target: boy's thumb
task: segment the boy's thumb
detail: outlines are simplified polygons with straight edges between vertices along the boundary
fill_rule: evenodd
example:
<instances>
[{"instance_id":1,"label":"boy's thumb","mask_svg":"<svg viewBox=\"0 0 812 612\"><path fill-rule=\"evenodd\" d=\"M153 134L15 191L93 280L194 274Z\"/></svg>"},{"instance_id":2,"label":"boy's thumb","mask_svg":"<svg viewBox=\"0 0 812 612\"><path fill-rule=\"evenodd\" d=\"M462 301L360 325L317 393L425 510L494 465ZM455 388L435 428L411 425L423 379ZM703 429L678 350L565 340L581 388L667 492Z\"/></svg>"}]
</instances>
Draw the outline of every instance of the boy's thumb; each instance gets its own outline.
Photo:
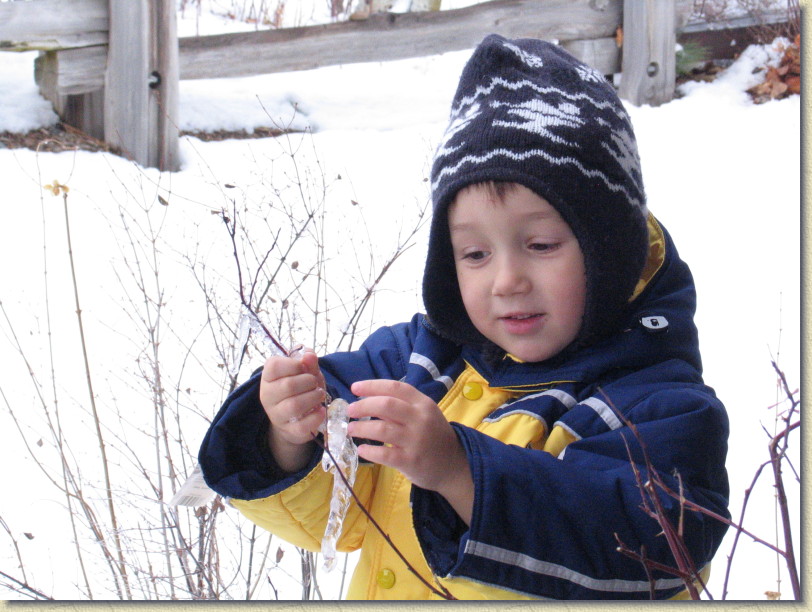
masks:
<instances>
[{"instance_id":1,"label":"boy's thumb","mask_svg":"<svg viewBox=\"0 0 812 612\"><path fill-rule=\"evenodd\" d=\"M301 357L301 362L306 372L319 376L320 372L318 365L318 355L311 349L307 348L303 350Z\"/></svg>"}]
</instances>

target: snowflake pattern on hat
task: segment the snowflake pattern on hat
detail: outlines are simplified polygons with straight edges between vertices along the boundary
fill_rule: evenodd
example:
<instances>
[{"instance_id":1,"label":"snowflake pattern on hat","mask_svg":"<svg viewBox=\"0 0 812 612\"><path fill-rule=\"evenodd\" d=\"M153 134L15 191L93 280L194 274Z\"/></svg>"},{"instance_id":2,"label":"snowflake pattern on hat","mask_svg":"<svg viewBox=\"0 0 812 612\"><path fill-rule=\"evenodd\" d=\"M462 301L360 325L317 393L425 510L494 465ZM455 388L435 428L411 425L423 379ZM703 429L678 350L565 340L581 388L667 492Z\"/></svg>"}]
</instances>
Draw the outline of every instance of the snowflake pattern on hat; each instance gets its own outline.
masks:
<instances>
[{"instance_id":1,"label":"snowflake pattern on hat","mask_svg":"<svg viewBox=\"0 0 812 612\"><path fill-rule=\"evenodd\" d=\"M537 55L528 52L514 44L506 41L503 44L505 48L514 52L523 63L532 68L541 68L544 64L543 60Z\"/></svg>"},{"instance_id":2,"label":"snowflake pattern on hat","mask_svg":"<svg viewBox=\"0 0 812 612\"><path fill-rule=\"evenodd\" d=\"M443 158L467 147L470 138L480 138L480 131L498 128L526 130L539 137L537 145L546 142L565 148L578 149L581 139L570 131L583 129L589 120L613 130L608 141L601 141L600 146L622 167L622 172L610 174L599 168L588 169L578 161L577 156L555 154L537 146L534 153L554 165L571 164L587 177L600 179L609 190L623 193L632 204L645 211L645 199L639 196L643 191L635 140L630 130L617 123L631 124L624 108L604 96L595 96L578 87L558 85L556 80L547 85L541 80L534 81L524 78L512 80L501 74L492 77L486 85L477 84L469 95L462 95L452 110L450 121L435 155L435 164L442 163ZM484 156L480 151L452 161L439 172L431 187L436 189L454 173L465 169L466 164L474 164L493 157L499 151L516 160L528 160L528 150L518 151L523 146L520 141L511 156L511 135L490 135L503 146ZM611 87L600 73L584 64L574 64L569 68L581 82L600 85L602 89ZM505 40L501 45L514 54L523 65L535 69L542 69L546 64L540 56L526 51ZM478 120L483 115L490 119L486 127ZM635 189L629 189L626 184L630 179ZM623 180L612 179L613 174ZM516 76L525 76L523 71Z\"/></svg>"}]
</instances>

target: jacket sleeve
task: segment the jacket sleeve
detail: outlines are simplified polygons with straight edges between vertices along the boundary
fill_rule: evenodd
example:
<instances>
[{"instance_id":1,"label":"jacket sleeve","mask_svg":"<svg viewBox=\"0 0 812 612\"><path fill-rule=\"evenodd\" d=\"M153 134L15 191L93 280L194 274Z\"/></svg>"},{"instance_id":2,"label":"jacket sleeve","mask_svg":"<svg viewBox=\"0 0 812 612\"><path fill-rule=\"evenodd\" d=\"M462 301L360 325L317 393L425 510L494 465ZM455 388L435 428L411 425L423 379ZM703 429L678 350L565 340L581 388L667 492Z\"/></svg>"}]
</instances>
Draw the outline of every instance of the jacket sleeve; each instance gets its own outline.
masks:
<instances>
[{"instance_id":1,"label":"jacket sleeve","mask_svg":"<svg viewBox=\"0 0 812 612\"><path fill-rule=\"evenodd\" d=\"M333 477L321 468L321 450L316 450L305 468L295 473L286 473L278 467L267 445L268 420L258 398L259 373L257 373L228 398L204 439L199 454L199 461L207 484L216 492L230 499L230 503L254 523L293 544L309 550L319 551L329 511L329 501L332 495ZM337 548L343 551L355 550L362 544L365 518L354 504L348 512ZM366 500L373 490L375 466L365 465L358 469L354 490L362 500Z\"/></svg>"},{"instance_id":2,"label":"jacket sleeve","mask_svg":"<svg viewBox=\"0 0 812 612\"><path fill-rule=\"evenodd\" d=\"M267 445L269 422L259 399L261 369L257 371L228 397L213 421L200 447L198 458L206 482L217 493L230 499L232 504L257 524L293 543L312 550L318 550L327 519L333 479L321 467L322 451L317 448L306 467L295 473L286 473L278 467ZM330 393L352 401L349 385L356 380L372 377L400 377L408 359L408 348L417 324L417 317L413 322L380 329L371 335L358 351L333 354L320 360ZM360 545L365 520L361 511L353 503L344 522L344 531L338 547L342 550L351 550ZM362 500L374 490L375 466L363 465L359 468L354 489Z\"/></svg>"},{"instance_id":3,"label":"jacket sleeve","mask_svg":"<svg viewBox=\"0 0 812 612\"><path fill-rule=\"evenodd\" d=\"M640 483L648 479L642 448L627 425L576 435L559 458L542 451L508 445L472 429L455 424L455 430L467 454L476 488L472 522L467 530L442 497L421 489L413 488L414 525L429 564L453 592L454 579L463 579L543 597L559 599L640 599L672 597L684 589L684 582L667 572L653 572L653 586L641 564L618 551L619 541L630 549L667 566L677 566L658 523L645 512ZM727 518L727 481L724 465L728 424L724 409L710 392L684 390L655 392L641 400L625 416L634 423L659 477L674 491L680 491L679 473L685 498ZM709 563L725 532L725 525L700 513L684 511L684 540L698 571ZM680 502L660 491L658 496L672 524L677 525L681 515Z\"/></svg>"},{"instance_id":4,"label":"jacket sleeve","mask_svg":"<svg viewBox=\"0 0 812 612\"><path fill-rule=\"evenodd\" d=\"M305 477L321 461L321 451L317 450L304 470L294 474L286 474L276 464L267 445L269 422L259 399L260 368L228 397L214 419L202 442L198 457L207 484L216 492L226 497L247 500L267 497L279 492ZM412 339L419 325L417 315L411 322L378 329L362 345L357 351L337 353L320 358L319 364L325 376L330 394L352 402L355 398L348 389L354 381L372 378L399 378L404 375Z\"/></svg>"},{"instance_id":5,"label":"jacket sleeve","mask_svg":"<svg viewBox=\"0 0 812 612\"><path fill-rule=\"evenodd\" d=\"M319 366L326 379L328 390L332 397L341 397L348 401L357 399L349 390L350 385L355 381L377 379L401 379L406 373L415 339L421 326L421 315L416 315L410 322L380 328L370 335L357 351L335 353L319 359Z\"/></svg>"}]
</instances>

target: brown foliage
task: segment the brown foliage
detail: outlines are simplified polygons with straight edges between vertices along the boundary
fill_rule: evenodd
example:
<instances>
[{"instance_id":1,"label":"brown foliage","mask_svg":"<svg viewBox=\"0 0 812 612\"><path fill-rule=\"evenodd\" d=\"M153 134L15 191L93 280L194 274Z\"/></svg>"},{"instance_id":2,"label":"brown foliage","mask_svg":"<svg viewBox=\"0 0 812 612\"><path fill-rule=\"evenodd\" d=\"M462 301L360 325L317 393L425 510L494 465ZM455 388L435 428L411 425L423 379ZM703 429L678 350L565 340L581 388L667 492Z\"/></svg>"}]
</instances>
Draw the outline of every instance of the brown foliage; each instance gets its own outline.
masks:
<instances>
[{"instance_id":1,"label":"brown foliage","mask_svg":"<svg viewBox=\"0 0 812 612\"><path fill-rule=\"evenodd\" d=\"M799 95L801 91L801 67L800 34L795 37L794 41L785 48L779 65L768 67L766 71L764 80L759 84L748 90L756 103L761 103L776 99L781 99L793 95Z\"/></svg>"}]
</instances>

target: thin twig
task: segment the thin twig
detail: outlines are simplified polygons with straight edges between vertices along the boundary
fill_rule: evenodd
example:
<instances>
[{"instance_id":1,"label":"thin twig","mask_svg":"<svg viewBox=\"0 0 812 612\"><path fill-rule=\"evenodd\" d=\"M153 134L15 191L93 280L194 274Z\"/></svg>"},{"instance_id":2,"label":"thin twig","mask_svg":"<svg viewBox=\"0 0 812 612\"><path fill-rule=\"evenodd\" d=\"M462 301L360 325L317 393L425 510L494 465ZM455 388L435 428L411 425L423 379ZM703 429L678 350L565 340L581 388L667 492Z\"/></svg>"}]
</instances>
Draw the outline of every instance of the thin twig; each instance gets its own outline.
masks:
<instances>
[{"instance_id":1,"label":"thin twig","mask_svg":"<svg viewBox=\"0 0 812 612\"><path fill-rule=\"evenodd\" d=\"M100 451L105 484L108 508L111 522L111 528L116 546L118 558L118 570L128 599L132 598L119 532L118 524L112 492L112 487L108 461L103 434L101 428L101 422L96 404L88 355L79 296L77 276L73 254L69 217L68 196L67 190L62 191L65 216L65 222L69 260L71 269L74 297L83 359L91 409L93 414Z\"/></svg>"},{"instance_id":2,"label":"thin twig","mask_svg":"<svg viewBox=\"0 0 812 612\"><path fill-rule=\"evenodd\" d=\"M457 600L443 585L438 585L442 591L436 588L419 574L416 569L412 566L394 543L389 536L366 508L353 489L346 477L338 467L338 463L330 451L327 445L315 436L313 438L316 443L328 456L337 469L335 471L340 477L360 509L398 557L404 562L410 572L416 576L431 592L447 600Z\"/></svg>"},{"instance_id":3,"label":"thin twig","mask_svg":"<svg viewBox=\"0 0 812 612\"><path fill-rule=\"evenodd\" d=\"M787 566L795 600L800 600L800 581L797 568L786 491L782 474L782 459L787 449L789 434L794 430L800 427L800 421L791 424L791 419L796 410L798 403L793 393L791 392L784 373L773 360L772 365L780 380L785 393L791 404L790 411L785 420L786 424L784 429L772 438L768 448L773 471L775 487L783 531L784 547L785 552L783 556Z\"/></svg>"},{"instance_id":4,"label":"thin twig","mask_svg":"<svg viewBox=\"0 0 812 612\"><path fill-rule=\"evenodd\" d=\"M14 583L17 587L18 592L25 594L29 594L34 596L33 599L46 600L53 600L54 598L45 594L29 585L24 581L19 580L8 574L0 570L0 576Z\"/></svg>"},{"instance_id":5,"label":"thin twig","mask_svg":"<svg viewBox=\"0 0 812 612\"><path fill-rule=\"evenodd\" d=\"M643 457L649 477L644 483L632 458L630 447L624 438L631 465L643 497L643 510L658 521L662 528L678 567L669 569L661 568L683 578L692 597L698 600L699 594L692 582L698 582L707 591L688 553L682 534L682 529L674 530L667 518L656 493L657 488L680 503L680 524L684 510L700 513L734 528L736 532L732 551L729 557L723 589L723 600L726 596L733 554L741 534L746 534L754 540L779 554L785 561L789 570L796 599L800 598L800 588L790 527L788 505L783 487L780 466L786 447L786 441L791 431L800 427L800 421L790 424L788 416L786 428L770 440L770 460L759 467L751 485L746 493L739 524L686 499L682 491L682 481L678 478L681 491L675 492L665 483L651 464L646 447L635 425L612 404L610 398L605 398L616 414L631 431L641 448ZM766 464L772 464L779 498L786 550L782 550L742 527L747 500ZM790 389L782 372L773 364L782 381L786 393L791 403L790 418L799 404ZM651 560L630 550L621 542L620 552L639 560L646 566L654 564ZM687 576L691 577L691 581L686 581ZM777 450L783 444L782 451Z\"/></svg>"},{"instance_id":6,"label":"thin twig","mask_svg":"<svg viewBox=\"0 0 812 612\"><path fill-rule=\"evenodd\" d=\"M692 599L698 599L699 595L694 584L694 580L701 580L693 562L686 550L681 534L675 531L662 505L657 492L661 482L658 474L649 458L646 447L635 425L620 412L604 394L608 404L631 431L640 446L648 477L643 479L633 458L631 449L626 437L622 436L629 460L642 500L641 509L659 524L674 559L677 564L676 568L651 560L645 554L645 549L641 548L641 553L635 553L622 542L616 533L615 536L619 543L618 552L640 561L648 577L652 596L655 591L651 570L655 569L677 576L682 580Z\"/></svg>"}]
</instances>

